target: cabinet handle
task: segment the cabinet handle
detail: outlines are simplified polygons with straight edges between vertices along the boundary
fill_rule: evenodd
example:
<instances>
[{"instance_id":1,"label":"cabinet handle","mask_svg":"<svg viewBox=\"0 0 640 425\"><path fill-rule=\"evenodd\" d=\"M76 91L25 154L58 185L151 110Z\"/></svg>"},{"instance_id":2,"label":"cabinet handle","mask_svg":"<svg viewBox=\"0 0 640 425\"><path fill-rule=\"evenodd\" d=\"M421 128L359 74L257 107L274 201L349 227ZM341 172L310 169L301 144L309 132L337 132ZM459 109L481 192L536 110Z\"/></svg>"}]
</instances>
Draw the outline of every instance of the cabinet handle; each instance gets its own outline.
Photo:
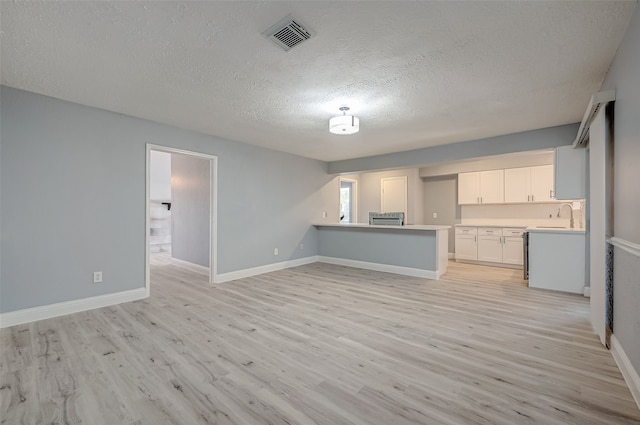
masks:
<instances>
[{"instance_id":1,"label":"cabinet handle","mask_svg":"<svg viewBox=\"0 0 640 425\"><path fill-rule=\"evenodd\" d=\"M528 195L528 202L530 202L530 197L532 196Z\"/></svg>"},{"instance_id":2,"label":"cabinet handle","mask_svg":"<svg viewBox=\"0 0 640 425\"><path fill-rule=\"evenodd\" d=\"M531 201L534 202L534 195L531 195Z\"/></svg>"}]
</instances>

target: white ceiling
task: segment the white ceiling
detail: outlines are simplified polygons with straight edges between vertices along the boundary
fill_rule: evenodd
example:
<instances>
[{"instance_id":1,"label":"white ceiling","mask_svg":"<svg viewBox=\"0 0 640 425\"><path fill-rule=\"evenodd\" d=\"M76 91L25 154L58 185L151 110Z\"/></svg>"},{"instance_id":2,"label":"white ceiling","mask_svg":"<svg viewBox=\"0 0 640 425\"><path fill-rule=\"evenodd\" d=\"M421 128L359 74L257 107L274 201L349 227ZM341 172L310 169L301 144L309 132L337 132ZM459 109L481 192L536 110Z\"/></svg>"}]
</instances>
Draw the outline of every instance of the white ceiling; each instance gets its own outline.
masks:
<instances>
[{"instance_id":1,"label":"white ceiling","mask_svg":"<svg viewBox=\"0 0 640 425\"><path fill-rule=\"evenodd\" d=\"M0 2L1 26L1 82L5 85L239 141L328 161L401 151L570 123L579 122L591 95L599 89L635 7L636 1L473 2L352 2L348 1L246 2L4 2ZM315 37L285 53L262 36L262 32L290 13L316 33ZM361 132L353 136L338 136L328 133L328 120L346 103L361 120Z\"/></svg>"}]
</instances>

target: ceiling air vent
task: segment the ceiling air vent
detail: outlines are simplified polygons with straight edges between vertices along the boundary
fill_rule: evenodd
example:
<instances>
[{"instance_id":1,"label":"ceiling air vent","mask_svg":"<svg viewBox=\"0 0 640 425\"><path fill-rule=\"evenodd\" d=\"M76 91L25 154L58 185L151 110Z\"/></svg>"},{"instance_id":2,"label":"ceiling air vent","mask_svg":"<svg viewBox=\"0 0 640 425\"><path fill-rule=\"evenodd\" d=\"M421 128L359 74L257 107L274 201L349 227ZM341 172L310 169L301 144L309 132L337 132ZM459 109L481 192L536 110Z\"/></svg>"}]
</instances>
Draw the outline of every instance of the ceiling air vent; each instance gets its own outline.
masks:
<instances>
[{"instance_id":1,"label":"ceiling air vent","mask_svg":"<svg viewBox=\"0 0 640 425\"><path fill-rule=\"evenodd\" d=\"M267 30L262 34L267 38L286 51L287 51L307 40L314 35L311 31L304 27L298 19L294 19L291 15L289 15Z\"/></svg>"}]
</instances>

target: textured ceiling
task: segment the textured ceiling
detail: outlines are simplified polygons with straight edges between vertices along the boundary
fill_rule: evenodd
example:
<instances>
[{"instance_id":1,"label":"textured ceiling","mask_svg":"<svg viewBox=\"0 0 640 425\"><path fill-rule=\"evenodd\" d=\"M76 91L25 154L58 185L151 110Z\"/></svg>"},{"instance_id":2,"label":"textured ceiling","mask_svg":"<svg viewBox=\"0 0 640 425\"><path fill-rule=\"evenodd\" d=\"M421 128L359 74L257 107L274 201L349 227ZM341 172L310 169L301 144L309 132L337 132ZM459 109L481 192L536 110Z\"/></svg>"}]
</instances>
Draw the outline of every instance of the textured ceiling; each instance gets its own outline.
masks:
<instances>
[{"instance_id":1,"label":"textured ceiling","mask_svg":"<svg viewBox=\"0 0 640 425\"><path fill-rule=\"evenodd\" d=\"M1 82L5 85L239 141L324 160L336 160L401 151L570 123L579 122L591 95L599 89L635 7L636 1L496 2L357 2L345 1L251 2L4 2L0 2L1 26ZM261 33L291 12L317 35L286 53L264 38ZM328 120L345 103L361 121L361 132L353 136L338 136L328 133Z\"/></svg>"}]
</instances>

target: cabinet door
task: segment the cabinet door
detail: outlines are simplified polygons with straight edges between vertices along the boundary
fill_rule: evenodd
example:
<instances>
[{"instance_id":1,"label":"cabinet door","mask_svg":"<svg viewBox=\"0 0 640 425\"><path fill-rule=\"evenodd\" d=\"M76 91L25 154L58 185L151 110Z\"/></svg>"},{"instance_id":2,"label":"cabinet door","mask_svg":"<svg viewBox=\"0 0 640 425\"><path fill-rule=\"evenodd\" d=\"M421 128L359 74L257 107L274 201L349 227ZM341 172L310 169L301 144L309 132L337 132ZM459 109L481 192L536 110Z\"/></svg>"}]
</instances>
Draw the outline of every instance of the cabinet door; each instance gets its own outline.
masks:
<instances>
[{"instance_id":1,"label":"cabinet door","mask_svg":"<svg viewBox=\"0 0 640 425\"><path fill-rule=\"evenodd\" d=\"M532 202L548 202L554 199L553 195L554 183L554 173L552 165L547 165L545 166L541 166L531 167L531 190Z\"/></svg>"},{"instance_id":2,"label":"cabinet door","mask_svg":"<svg viewBox=\"0 0 640 425\"><path fill-rule=\"evenodd\" d=\"M479 203L480 193L480 172L471 172L469 173L462 173L458 174L458 203L462 205L465 204L475 204Z\"/></svg>"},{"instance_id":3,"label":"cabinet door","mask_svg":"<svg viewBox=\"0 0 640 425\"><path fill-rule=\"evenodd\" d=\"M530 201L530 177L531 175L529 166L522 168L504 169L504 198L505 203L525 203Z\"/></svg>"},{"instance_id":4,"label":"cabinet door","mask_svg":"<svg viewBox=\"0 0 640 425\"><path fill-rule=\"evenodd\" d=\"M475 235L460 234L455 237L455 259L472 260L477 260L477 241Z\"/></svg>"},{"instance_id":5,"label":"cabinet door","mask_svg":"<svg viewBox=\"0 0 640 425\"><path fill-rule=\"evenodd\" d=\"M523 265L523 240L521 236L504 236L503 253L503 263L519 265Z\"/></svg>"},{"instance_id":6,"label":"cabinet door","mask_svg":"<svg viewBox=\"0 0 640 425\"><path fill-rule=\"evenodd\" d=\"M499 263L502 262L502 251L501 236L481 235L483 236L478 236L478 261L497 262Z\"/></svg>"},{"instance_id":7,"label":"cabinet door","mask_svg":"<svg viewBox=\"0 0 640 425\"><path fill-rule=\"evenodd\" d=\"M555 172L554 174L555 198L559 200L574 199L580 199L585 198L586 175L586 149L579 148L575 149L571 146L556 147L555 154Z\"/></svg>"},{"instance_id":8,"label":"cabinet door","mask_svg":"<svg viewBox=\"0 0 640 425\"><path fill-rule=\"evenodd\" d=\"M504 170L500 169L501 170L484 171L480 172L480 203L487 204L500 203L504 203Z\"/></svg>"}]
</instances>

